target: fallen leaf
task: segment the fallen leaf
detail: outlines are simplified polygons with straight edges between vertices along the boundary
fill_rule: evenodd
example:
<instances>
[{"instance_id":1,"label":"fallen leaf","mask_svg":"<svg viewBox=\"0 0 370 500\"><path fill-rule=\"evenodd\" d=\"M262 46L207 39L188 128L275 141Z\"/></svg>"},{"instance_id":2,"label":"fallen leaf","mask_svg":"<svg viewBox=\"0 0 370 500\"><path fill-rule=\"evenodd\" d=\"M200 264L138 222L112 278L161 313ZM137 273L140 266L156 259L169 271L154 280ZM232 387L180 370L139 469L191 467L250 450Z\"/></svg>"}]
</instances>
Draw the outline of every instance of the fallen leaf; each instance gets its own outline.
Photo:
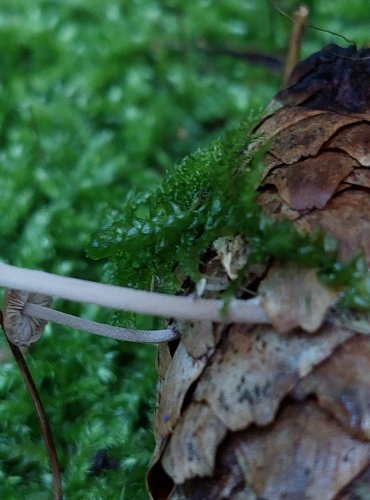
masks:
<instances>
[{"instance_id":1,"label":"fallen leaf","mask_svg":"<svg viewBox=\"0 0 370 500\"><path fill-rule=\"evenodd\" d=\"M345 127L339 130L329 141L326 146L328 148L332 148L341 149L354 158L361 164L365 166L370 166L370 123L364 122L362 123L357 123L349 127Z\"/></svg>"},{"instance_id":2,"label":"fallen leaf","mask_svg":"<svg viewBox=\"0 0 370 500\"><path fill-rule=\"evenodd\" d=\"M174 489L169 497L169 500L243 500L258 500L251 488L245 484L244 476L237 461L232 449L225 448L222 443L217 458L216 469L211 477L205 477L201 478L195 477L181 484L175 485Z\"/></svg>"},{"instance_id":3,"label":"fallen leaf","mask_svg":"<svg viewBox=\"0 0 370 500\"><path fill-rule=\"evenodd\" d=\"M370 440L370 337L357 335L338 347L334 355L325 360L320 366L306 377L299 381L293 392L294 396L300 399L304 399L309 395L316 395L319 405L333 415L342 425L346 427L349 433L357 438Z\"/></svg>"},{"instance_id":4,"label":"fallen leaf","mask_svg":"<svg viewBox=\"0 0 370 500\"><path fill-rule=\"evenodd\" d=\"M155 426L157 432L163 439L171 433L180 416L183 403L188 390L192 384L199 376L206 364L206 358L195 359L188 353L184 345L180 343L170 363L166 376L161 387L161 391L159 397L158 406L155 418Z\"/></svg>"},{"instance_id":5,"label":"fallen leaf","mask_svg":"<svg viewBox=\"0 0 370 500\"><path fill-rule=\"evenodd\" d=\"M262 305L275 328L280 332L287 332L297 327L301 327L308 332L315 332L321 325L329 309L335 300L337 293L334 289L329 288L321 283L318 278L316 269L307 268L294 264L276 262L270 269L266 277L261 283L259 289Z\"/></svg>"},{"instance_id":6,"label":"fallen leaf","mask_svg":"<svg viewBox=\"0 0 370 500\"><path fill-rule=\"evenodd\" d=\"M297 124L291 125L273 137L270 151L273 155L289 165L294 163L300 159L310 156L316 156L326 141L330 139L337 130L344 126L360 121L359 118L353 115L341 115L328 111L323 114L306 117L305 113L303 114L304 118Z\"/></svg>"},{"instance_id":7,"label":"fallen leaf","mask_svg":"<svg viewBox=\"0 0 370 500\"><path fill-rule=\"evenodd\" d=\"M186 321L177 320L176 323L178 331L182 332L181 337L183 343L189 355L195 358L199 358L205 356L209 357L213 351L220 338L222 331L222 326L209 321Z\"/></svg>"},{"instance_id":8,"label":"fallen leaf","mask_svg":"<svg viewBox=\"0 0 370 500\"><path fill-rule=\"evenodd\" d=\"M171 478L177 483L181 483L190 478L197 476L204 476L211 475L213 471L216 457L217 448L224 437L227 431L225 426L217 417L207 405L203 403L191 403L183 414L182 418L173 433L163 456L162 463L164 469Z\"/></svg>"},{"instance_id":9,"label":"fallen leaf","mask_svg":"<svg viewBox=\"0 0 370 500\"><path fill-rule=\"evenodd\" d=\"M271 500L280 499L329 499L355 478L370 462L370 443L365 443L348 436L338 423L329 415L320 409L312 401L299 404L287 404L273 425L265 429L254 428L250 431L232 436L229 446L234 448L240 466L244 473L247 484L251 486L256 493L257 497Z\"/></svg>"},{"instance_id":10,"label":"fallen leaf","mask_svg":"<svg viewBox=\"0 0 370 500\"><path fill-rule=\"evenodd\" d=\"M271 500L294 499L316 500L320 499L353 500L367 499L367 496L335 496L339 492L358 491L360 486L364 492L369 478L370 443L364 443L347 436L337 422L311 402L301 404L287 403L273 424L265 428L254 427L249 430L229 435L225 439L219 449L213 474L210 478L193 478L180 485L176 485L169 499L174 500L230 500ZM356 489L350 489L348 485L353 485Z\"/></svg>"},{"instance_id":11,"label":"fallen leaf","mask_svg":"<svg viewBox=\"0 0 370 500\"><path fill-rule=\"evenodd\" d=\"M249 252L249 247L244 238L240 235L233 237L220 237L213 242L213 246L221 263L230 279L232 280L236 279L240 270L245 266Z\"/></svg>"},{"instance_id":12,"label":"fallen leaf","mask_svg":"<svg viewBox=\"0 0 370 500\"><path fill-rule=\"evenodd\" d=\"M296 227L305 232L309 232L316 228L320 227L327 233L333 235L338 241L340 260L346 260L353 256L361 250L363 250L368 263L370 264L370 196L366 191L362 191L352 188L343 191L337 194L329 201L324 210L316 210L304 215L295 222Z\"/></svg>"},{"instance_id":13,"label":"fallen leaf","mask_svg":"<svg viewBox=\"0 0 370 500\"><path fill-rule=\"evenodd\" d=\"M280 195L277 191L275 187L269 186L265 186L263 190L258 194L256 198L256 202L261 206L265 214L272 216L277 219L285 219L293 221L300 217L300 212L291 209L288 204L284 202Z\"/></svg>"},{"instance_id":14,"label":"fallen leaf","mask_svg":"<svg viewBox=\"0 0 370 500\"><path fill-rule=\"evenodd\" d=\"M202 375L195 390L194 397L195 401L208 403L217 417L230 429L234 431L241 430L252 424L266 425L272 421L279 407L280 402L294 387L300 378L308 374L319 363L332 353L335 348L352 335L348 330L326 323L315 336L303 333L280 335L270 326L249 327L245 325L232 325Z\"/></svg>"},{"instance_id":15,"label":"fallen leaf","mask_svg":"<svg viewBox=\"0 0 370 500\"><path fill-rule=\"evenodd\" d=\"M370 496L370 465L368 465L359 475L336 496L334 500L369 500Z\"/></svg>"},{"instance_id":16,"label":"fallen leaf","mask_svg":"<svg viewBox=\"0 0 370 500\"><path fill-rule=\"evenodd\" d=\"M294 210L306 210L314 208L322 209L335 192L339 183L351 173L354 167L358 165L357 162L345 154L340 154L333 152L323 152L319 156L299 161L291 165L277 168L272 171L264 181L264 184L271 184L275 185L280 195L287 204Z\"/></svg>"},{"instance_id":17,"label":"fallen leaf","mask_svg":"<svg viewBox=\"0 0 370 500\"><path fill-rule=\"evenodd\" d=\"M267 117L255 130L256 135L262 135L267 140L278 134L283 130L289 127L294 126L304 118L306 118L321 115L325 113L325 111L317 110L306 110L303 116L302 109L298 107L291 107L289 108L285 107L280 109L274 114Z\"/></svg>"},{"instance_id":18,"label":"fallen leaf","mask_svg":"<svg viewBox=\"0 0 370 500\"><path fill-rule=\"evenodd\" d=\"M172 359L172 356L170 352L169 344L167 343L162 343L160 344L159 344L157 349L156 368L159 376L162 380L165 377L167 370Z\"/></svg>"},{"instance_id":19,"label":"fallen leaf","mask_svg":"<svg viewBox=\"0 0 370 500\"><path fill-rule=\"evenodd\" d=\"M364 187L366 188L370 188L370 169L368 168L355 168L349 176L344 179L346 183ZM370 136L369 138L369 143L370 141Z\"/></svg>"}]
</instances>

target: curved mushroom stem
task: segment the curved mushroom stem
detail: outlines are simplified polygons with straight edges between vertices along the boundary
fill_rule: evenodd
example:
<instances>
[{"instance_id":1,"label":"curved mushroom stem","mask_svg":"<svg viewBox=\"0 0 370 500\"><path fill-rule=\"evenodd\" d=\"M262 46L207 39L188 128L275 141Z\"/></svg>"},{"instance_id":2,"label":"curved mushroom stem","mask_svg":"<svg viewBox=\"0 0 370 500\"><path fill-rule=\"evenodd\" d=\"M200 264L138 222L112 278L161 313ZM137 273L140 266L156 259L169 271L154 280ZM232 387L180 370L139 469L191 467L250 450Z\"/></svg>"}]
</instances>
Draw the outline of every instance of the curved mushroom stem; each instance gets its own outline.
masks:
<instances>
[{"instance_id":1,"label":"curved mushroom stem","mask_svg":"<svg viewBox=\"0 0 370 500\"><path fill-rule=\"evenodd\" d=\"M158 343L167 342L178 337L178 335L173 329L169 328L161 330L134 330L107 325L78 317L39 305L30 303L26 303L21 314L35 318L50 321L76 329L86 331L95 334L123 341L127 341L139 343Z\"/></svg>"},{"instance_id":2,"label":"curved mushroom stem","mask_svg":"<svg viewBox=\"0 0 370 500\"><path fill-rule=\"evenodd\" d=\"M223 300L204 299L187 296L175 296L98 283L74 278L68 278L44 272L21 268L5 264L0 264L0 286L59 297L64 299L93 304L118 310L129 311L163 317L173 317L187 319L247 323L271 323L265 312L258 297L248 300L232 299L226 306Z\"/></svg>"}]
</instances>

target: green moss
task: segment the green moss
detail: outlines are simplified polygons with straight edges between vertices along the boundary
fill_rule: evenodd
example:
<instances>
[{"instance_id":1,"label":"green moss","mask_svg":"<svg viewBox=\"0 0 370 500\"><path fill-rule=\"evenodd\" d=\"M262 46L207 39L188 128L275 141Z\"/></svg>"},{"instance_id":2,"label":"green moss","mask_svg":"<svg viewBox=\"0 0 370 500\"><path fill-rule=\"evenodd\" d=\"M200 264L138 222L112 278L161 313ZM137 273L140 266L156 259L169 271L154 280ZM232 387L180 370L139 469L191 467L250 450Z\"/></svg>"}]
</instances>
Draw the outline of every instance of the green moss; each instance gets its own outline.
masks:
<instances>
[{"instance_id":1,"label":"green moss","mask_svg":"<svg viewBox=\"0 0 370 500\"><path fill-rule=\"evenodd\" d=\"M238 128L217 139L210 145L187 158L164 181L158 189L150 194L129 196L122 211L108 227L96 234L89 247L89 256L96 259L108 257L114 265L113 273L119 283L143 289L155 289L165 292L178 292L181 285L173 271L178 268L195 282L199 279L199 262L212 241L221 236L243 234L251 247L247 266L274 257L281 260L297 262L305 266L316 267L321 277L328 285L344 288L342 306L368 308L370 304L369 277L367 267L360 255L346 263L338 263L336 241L330 236L318 231L312 234L299 234L290 221L277 221L264 215L254 200L256 191L262 172L263 147L252 154L248 152L249 145L258 139L251 134L253 121L246 121ZM240 273L240 279L245 272L244 268Z\"/></svg>"},{"instance_id":2,"label":"green moss","mask_svg":"<svg viewBox=\"0 0 370 500\"><path fill-rule=\"evenodd\" d=\"M0 256L10 263L98 281L102 279L103 262L86 259L85 249L93 232L100 228L113 207L122 215L122 201L130 188L153 191L163 177L163 172L198 147L209 143L222 129L238 122L249 110L266 104L279 87L281 77L263 66L227 56L223 48L258 51L284 58L289 37L290 22L260 0L191 1L165 0L108 1L94 0L2 0L0 40L2 46L0 102ZM155 350L147 346L129 346L51 325L46 336L30 350L27 357L50 420L58 449L67 499L117 498L123 487L122 499L146 499L144 476L152 447L151 412L156 386ZM0 497L6 500L51 498L50 470L35 414L22 381L12 360L0 364ZM355 38L359 45L368 43L368 4L363 0L329 2L309 1L311 23ZM102 322L111 321L110 311L63 302L56 303L58 309ZM119 468L92 476L87 472L98 449L108 448L110 455L120 461ZM337 38L309 28L305 34L302 56L307 56ZM283 0L280 6L291 14L301 0ZM135 282L139 261L130 278L122 266L118 280ZM170 282L153 283L158 288L174 289L177 284L170 275ZM183 252L183 265L196 270L192 259ZM367 284L356 279L352 297L365 296L355 290ZM0 357L7 356L7 346L0 341ZM151 327L150 319L141 319L143 327ZM287 242L279 242L283 254ZM159 267L152 276L162 276ZM198 50L206 45L210 50Z\"/></svg>"},{"instance_id":3,"label":"green moss","mask_svg":"<svg viewBox=\"0 0 370 500\"><path fill-rule=\"evenodd\" d=\"M230 132L223 137L215 140L210 146L195 153L183 161L172 174L168 176L157 190L149 194L128 197L122 211L109 227L97 233L89 247L89 256L93 258L109 257L115 265L115 275L119 282L128 285L148 289L154 286L159 290L176 292L179 286L173 273L174 266L179 262L183 271L195 280L200 255L213 239L221 234L235 233L240 223L239 211L248 211L248 216L241 219L249 220L249 225L256 216L256 211L251 202L258 177L260 161L240 151L248 144L251 126L250 122L246 122L236 131Z\"/></svg>"}]
</instances>

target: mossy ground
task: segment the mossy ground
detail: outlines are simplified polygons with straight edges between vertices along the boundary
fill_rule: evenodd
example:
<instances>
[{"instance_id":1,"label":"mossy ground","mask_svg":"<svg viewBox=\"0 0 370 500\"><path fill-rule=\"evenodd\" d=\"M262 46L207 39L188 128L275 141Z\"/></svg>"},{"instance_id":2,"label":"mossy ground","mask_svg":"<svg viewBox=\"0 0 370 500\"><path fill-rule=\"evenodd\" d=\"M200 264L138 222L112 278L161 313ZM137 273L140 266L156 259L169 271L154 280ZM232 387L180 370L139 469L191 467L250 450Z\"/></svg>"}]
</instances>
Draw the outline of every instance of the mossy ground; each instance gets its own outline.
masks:
<instances>
[{"instance_id":1,"label":"mossy ground","mask_svg":"<svg viewBox=\"0 0 370 500\"><path fill-rule=\"evenodd\" d=\"M102 280L105 264L88 259L85 252L93 233L121 213L129 189L143 193L154 188L182 157L209 143L223 130L234 126L242 119L261 109L278 89L281 76L268 69L224 54L222 48L264 51L279 57L285 54L290 23L265 2L228 0L222 2L202 1L102 1L3 0L0 8L1 76L0 99L0 210L0 250L3 261L79 277ZM155 389L154 348L118 343L51 326L46 335L26 356L50 419L61 462L66 499L146 498L143 475L153 446L150 425ZM0 497L6 499L50 499L50 473L36 418L24 386L3 341L0 354L5 359L0 368ZM311 23L343 34L361 44L368 43L368 9L367 0L325 2L309 1L312 12ZM59 302L56 307L97 320L111 320L111 312ZM324 44L337 40L333 36L312 30L306 32L304 55L320 49ZM118 461L116 469L88 472L101 449ZM286 0L278 4L291 13L298 2Z\"/></svg>"}]
</instances>

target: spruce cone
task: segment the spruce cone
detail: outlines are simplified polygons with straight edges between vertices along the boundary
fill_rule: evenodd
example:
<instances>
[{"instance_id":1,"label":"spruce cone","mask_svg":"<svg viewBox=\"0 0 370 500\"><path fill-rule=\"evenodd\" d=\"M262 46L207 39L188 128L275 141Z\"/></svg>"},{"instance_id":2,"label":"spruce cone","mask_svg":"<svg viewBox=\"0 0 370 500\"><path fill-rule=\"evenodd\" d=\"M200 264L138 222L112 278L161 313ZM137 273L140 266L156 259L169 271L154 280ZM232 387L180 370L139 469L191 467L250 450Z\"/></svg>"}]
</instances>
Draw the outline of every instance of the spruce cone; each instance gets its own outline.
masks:
<instances>
[{"instance_id":1,"label":"spruce cone","mask_svg":"<svg viewBox=\"0 0 370 500\"><path fill-rule=\"evenodd\" d=\"M246 284L253 282L273 325L217 325L205 322L184 322L178 325L182 335L180 343L161 346L158 354L159 389L155 428L157 446L147 481L152 499L331 499L370 498L370 337L343 325L330 309L336 294L318 282L315 270L275 262L260 267L246 277ZM370 264L370 49L341 48L332 44L298 65L292 74L290 87L279 94L276 99L283 105L277 112L266 117L255 131L269 141L269 150L265 158L265 169L257 200L268 215L291 220L300 231L311 231L318 226L338 238L340 259L347 259L361 248ZM204 274L227 273L231 278L248 246L241 238L216 242L213 257L206 266Z\"/></svg>"}]
</instances>

